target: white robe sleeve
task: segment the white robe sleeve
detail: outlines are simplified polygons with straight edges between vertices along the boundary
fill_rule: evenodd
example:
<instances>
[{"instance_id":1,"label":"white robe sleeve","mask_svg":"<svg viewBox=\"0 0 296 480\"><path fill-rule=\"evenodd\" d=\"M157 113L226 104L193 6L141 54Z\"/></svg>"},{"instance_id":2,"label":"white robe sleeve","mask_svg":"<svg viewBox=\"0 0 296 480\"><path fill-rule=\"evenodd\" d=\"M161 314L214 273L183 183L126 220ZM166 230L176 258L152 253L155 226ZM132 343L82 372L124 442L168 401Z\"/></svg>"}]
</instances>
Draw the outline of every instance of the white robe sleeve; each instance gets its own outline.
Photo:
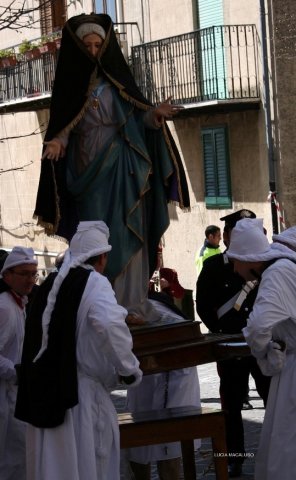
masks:
<instances>
[{"instance_id":1,"label":"white robe sleeve","mask_svg":"<svg viewBox=\"0 0 296 480\"><path fill-rule=\"evenodd\" d=\"M269 267L263 274L258 293L253 309L248 320L247 325L243 330L245 338L251 349L252 354L259 359L265 358L267 354L269 342L272 340L281 340L285 342L286 338L278 338L276 331L278 326L283 322L289 319L293 318L293 310L295 316L296 300L295 295L296 275L295 265L287 260L281 260Z\"/></svg>"},{"instance_id":2,"label":"white robe sleeve","mask_svg":"<svg viewBox=\"0 0 296 480\"><path fill-rule=\"evenodd\" d=\"M97 336L101 351L115 368L119 376L129 376L134 375L138 384L142 376L142 372L139 368L139 362L132 351L132 339L131 334L125 320L127 312L124 308L117 304L114 293L108 279L103 279L100 283L100 289L99 294L95 295L95 289L92 295L92 303L88 312L88 323L93 332L93 334Z\"/></svg>"},{"instance_id":3,"label":"white robe sleeve","mask_svg":"<svg viewBox=\"0 0 296 480\"><path fill-rule=\"evenodd\" d=\"M263 374L267 376L273 376L279 374L285 365L286 359L286 349L282 350L280 345L276 342L270 342L268 348L267 353L265 357L257 360L259 366Z\"/></svg>"},{"instance_id":4,"label":"white robe sleeve","mask_svg":"<svg viewBox=\"0 0 296 480\"><path fill-rule=\"evenodd\" d=\"M8 345L11 341L15 333L13 330L13 325L10 318L10 312L5 303L0 301L0 378L7 380L14 379L16 378L16 373L14 363L6 356L4 352Z\"/></svg>"}]
</instances>

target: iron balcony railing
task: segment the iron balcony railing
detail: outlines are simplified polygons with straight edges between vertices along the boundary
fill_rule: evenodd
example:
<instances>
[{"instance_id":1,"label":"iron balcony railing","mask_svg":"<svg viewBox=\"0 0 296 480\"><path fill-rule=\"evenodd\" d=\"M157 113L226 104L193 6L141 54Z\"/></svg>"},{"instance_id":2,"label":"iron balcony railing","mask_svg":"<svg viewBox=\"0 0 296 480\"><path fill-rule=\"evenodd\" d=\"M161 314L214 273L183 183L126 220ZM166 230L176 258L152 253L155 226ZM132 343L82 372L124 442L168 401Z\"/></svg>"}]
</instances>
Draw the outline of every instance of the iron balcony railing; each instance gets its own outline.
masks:
<instances>
[{"instance_id":1,"label":"iron balcony railing","mask_svg":"<svg viewBox=\"0 0 296 480\"><path fill-rule=\"evenodd\" d=\"M8 48L13 51L15 64L11 66L3 65L0 57L0 108L2 103L9 104L13 102L17 103L32 97L36 97L36 102L39 98L50 97L54 79L58 53L59 50L51 51L47 53L43 53L37 58L26 60L25 54L20 54L20 47L22 43ZM115 23L116 33L123 52L126 56L128 51L127 44L127 37L131 48L136 40L142 41L137 22L126 22L124 23ZM43 37L32 39L33 44L38 45L42 44ZM61 31L51 33L48 37L61 37Z\"/></svg>"},{"instance_id":2,"label":"iron balcony railing","mask_svg":"<svg viewBox=\"0 0 296 480\"><path fill-rule=\"evenodd\" d=\"M190 33L180 35L132 47L131 64L136 81L144 95L154 104L172 96L175 103L187 104L212 100L221 100L259 98L258 71L258 47L259 43L256 25L237 25L227 26L223 25L203 29Z\"/></svg>"},{"instance_id":3,"label":"iron balcony railing","mask_svg":"<svg viewBox=\"0 0 296 480\"><path fill-rule=\"evenodd\" d=\"M175 103L188 104L212 100L223 100L259 98L258 51L259 41L255 25L237 25L235 26L216 26L136 46L131 48L130 65L138 85L145 96L154 104L172 96ZM54 79L58 51L44 54L39 58L20 62L13 66L0 69L0 107L2 102L21 101L26 98L50 95Z\"/></svg>"},{"instance_id":4,"label":"iron balcony railing","mask_svg":"<svg viewBox=\"0 0 296 480\"><path fill-rule=\"evenodd\" d=\"M1 102L20 101L27 98L43 96L51 94L55 73L56 63L58 51L51 53L46 53L35 59L20 62L13 66L0 69L0 105L1 107Z\"/></svg>"}]
</instances>

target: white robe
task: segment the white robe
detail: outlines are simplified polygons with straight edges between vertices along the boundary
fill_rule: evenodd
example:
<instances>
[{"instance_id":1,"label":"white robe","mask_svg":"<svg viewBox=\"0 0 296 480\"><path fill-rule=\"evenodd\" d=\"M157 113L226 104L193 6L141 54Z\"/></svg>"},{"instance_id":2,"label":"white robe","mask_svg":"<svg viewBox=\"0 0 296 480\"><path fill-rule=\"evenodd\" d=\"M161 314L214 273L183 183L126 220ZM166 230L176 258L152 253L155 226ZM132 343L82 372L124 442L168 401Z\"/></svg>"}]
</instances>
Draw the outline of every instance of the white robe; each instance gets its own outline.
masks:
<instances>
[{"instance_id":1,"label":"white robe","mask_svg":"<svg viewBox=\"0 0 296 480\"><path fill-rule=\"evenodd\" d=\"M7 292L3 292L0 296L0 480L25 480L25 424L14 418L14 414L17 390L15 364L20 363L24 335L25 315L25 311L19 307L11 295Z\"/></svg>"},{"instance_id":2,"label":"white robe","mask_svg":"<svg viewBox=\"0 0 296 480\"><path fill-rule=\"evenodd\" d=\"M246 327L243 332L247 342L250 346L253 355L259 359L264 359L271 339L284 341L286 345L286 359L285 364L280 373L276 374L272 377L268 400L255 467L255 480L290 480L296 478L296 343L296 264L286 259L277 260L263 273L256 301Z\"/></svg>"},{"instance_id":3,"label":"white robe","mask_svg":"<svg viewBox=\"0 0 296 480\"><path fill-rule=\"evenodd\" d=\"M130 412L137 412L185 406L193 406L200 407L200 389L198 375L196 367L191 367L171 371L166 373L162 373L144 376L141 384L127 393L127 405ZM138 463L145 464L155 461L166 460L181 457L181 451L180 443L175 442L173 443L161 444L149 446L137 447L128 450L127 455L130 460ZM168 307L162 303L154 300L148 300L158 313L160 318L166 318L176 322L184 321L184 319L175 313ZM199 448L200 444L200 440L195 440L195 449Z\"/></svg>"},{"instance_id":4,"label":"white robe","mask_svg":"<svg viewBox=\"0 0 296 480\"><path fill-rule=\"evenodd\" d=\"M132 351L132 338L125 322L126 310L117 304L109 281L99 273L91 272L79 306L77 318L77 342L76 351L77 359L79 404L67 411L65 421L61 426L51 429L39 429L28 425L27 444L28 468L27 480L120 480L120 471L119 431L116 412L108 391L118 385L118 375L126 376L133 375L140 381L142 373L139 369L139 363Z\"/></svg>"}]
</instances>

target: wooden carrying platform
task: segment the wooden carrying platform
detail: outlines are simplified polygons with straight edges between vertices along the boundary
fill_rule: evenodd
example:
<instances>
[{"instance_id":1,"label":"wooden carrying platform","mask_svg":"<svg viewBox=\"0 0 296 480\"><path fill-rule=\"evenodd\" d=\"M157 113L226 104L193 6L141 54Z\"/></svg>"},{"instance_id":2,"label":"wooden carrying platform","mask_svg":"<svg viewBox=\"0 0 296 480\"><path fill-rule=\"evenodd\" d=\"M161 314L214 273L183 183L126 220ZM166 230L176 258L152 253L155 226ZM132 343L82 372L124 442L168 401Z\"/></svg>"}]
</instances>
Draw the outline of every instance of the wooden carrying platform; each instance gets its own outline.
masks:
<instances>
[{"instance_id":1,"label":"wooden carrying platform","mask_svg":"<svg viewBox=\"0 0 296 480\"><path fill-rule=\"evenodd\" d=\"M202 334L200 331L200 322L194 321L182 321L175 323L171 323L162 324L156 323L146 326L131 328L133 340L133 350L140 362L140 367L145 375L179 369L203 364L225 359L250 355L250 350L248 346L245 342L242 334L230 334L214 333Z\"/></svg>"},{"instance_id":2,"label":"wooden carrying platform","mask_svg":"<svg viewBox=\"0 0 296 480\"><path fill-rule=\"evenodd\" d=\"M144 348L168 345L173 345L195 339L202 338L204 337L200 330L200 321L182 320L173 322L165 321L159 321L151 324L134 327L130 327L133 339L133 343L134 351L138 351Z\"/></svg>"},{"instance_id":3,"label":"wooden carrying platform","mask_svg":"<svg viewBox=\"0 0 296 480\"><path fill-rule=\"evenodd\" d=\"M214 457L216 476L218 480L228 480L227 458L226 454L227 450L226 445L224 412L216 409L202 408L198 408L191 406L185 407L171 408L138 413L134 415L127 413L118 414L118 418L120 431L120 442L121 448L128 448L165 443L176 442L181 442L184 476L184 480L196 480L196 472L194 450L194 439L201 438L211 438Z\"/></svg>"}]
</instances>

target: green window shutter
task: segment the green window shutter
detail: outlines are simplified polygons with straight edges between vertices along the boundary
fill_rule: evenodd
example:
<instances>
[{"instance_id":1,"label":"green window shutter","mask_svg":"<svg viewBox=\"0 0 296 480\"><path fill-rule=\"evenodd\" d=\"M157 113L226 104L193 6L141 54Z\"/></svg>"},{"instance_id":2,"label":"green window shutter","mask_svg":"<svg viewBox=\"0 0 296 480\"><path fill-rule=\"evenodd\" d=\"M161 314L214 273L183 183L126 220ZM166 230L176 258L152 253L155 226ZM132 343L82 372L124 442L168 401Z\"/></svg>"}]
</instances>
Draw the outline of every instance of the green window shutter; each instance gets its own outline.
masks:
<instances>
[{"instance_id":1,"label":"green window shutter","mask_svg":"<svg viewBox=\"0 0 296 480\"><path fill-rule=\"evenodd\" d=\"M227 84L226 59L224 49L224 36L223 29L224 21L223 0L197 0L198 24L200 29L209 29L201 31L201 57L200 59L202 71L202 92L204 100L209 99L226 99L228 94L226 86Z\"/></svg>"},{"instance_id":2,"label":"green window shutter","mask_svg":"<svg viewBox=\"0 0 296 480\"><path fill-rule=\"evenodd\" d=\"M208 208L231 208L232 204L231 191L229 158L228 149L227 130L223 127L204 129L202 131L204 170L205 180L205 203Z\"/></svg>"},{"instance_id":3,"label":"green window shutter","mask_svg":"<svg viewBox=\"0 0 296 480\"><path fill-rule=\"evenodd\" d=\"M216 25L224 25L223 8L223 0L197 0L197 9L199 17L198 20L199 28L201 29L209 27Z\"/></svg>"}]
</instances>

